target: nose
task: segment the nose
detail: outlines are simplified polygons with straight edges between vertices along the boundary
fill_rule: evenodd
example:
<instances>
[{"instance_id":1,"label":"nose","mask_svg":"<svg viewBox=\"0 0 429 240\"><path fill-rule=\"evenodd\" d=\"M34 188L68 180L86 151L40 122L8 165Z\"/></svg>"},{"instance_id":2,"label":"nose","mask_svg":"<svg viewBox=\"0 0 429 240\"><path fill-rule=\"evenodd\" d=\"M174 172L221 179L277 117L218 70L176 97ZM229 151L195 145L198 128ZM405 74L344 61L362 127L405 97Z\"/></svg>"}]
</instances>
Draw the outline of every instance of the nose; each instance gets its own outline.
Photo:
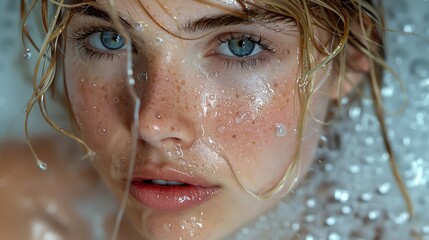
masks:
<instances>
[{"instance_id":1,"label":"nose","mask_svg":"<svg viewBox=\"0 0 429 240\"><path fill-rule=\"evenodd\" d=\"M183 85L185 80L178 78L180 70L173 68L175 66L158 63L154 60L147 72L147 77L144 89L137 89L137 91L144 91L140 94L142 103L139 112L139 122L138 133L141 140L155 147L161 148L173 144L180 144L181 147L188 147L192 145L196 136L195 124L192 120L192 109L185 107L191 105L191 98L181 91L179 85Z\"/></svg>"}]
</instances>

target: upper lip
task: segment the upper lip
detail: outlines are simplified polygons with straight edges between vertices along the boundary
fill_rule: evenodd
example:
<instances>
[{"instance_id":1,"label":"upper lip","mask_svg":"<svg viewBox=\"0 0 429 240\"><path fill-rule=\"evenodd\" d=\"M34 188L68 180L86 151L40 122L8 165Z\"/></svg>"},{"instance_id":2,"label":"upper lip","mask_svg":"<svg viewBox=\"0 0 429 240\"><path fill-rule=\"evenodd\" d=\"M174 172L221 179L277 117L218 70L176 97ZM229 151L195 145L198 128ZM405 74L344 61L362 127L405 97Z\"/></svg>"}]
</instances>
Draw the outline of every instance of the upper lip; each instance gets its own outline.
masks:
<instances>
[{"instance_id":1,"label":"upper lip","mask_svg":"<svg viewBox=\"0 0 429 240\"><path fill-rule=\"evenodd\" d=\"M209 183L204 177L192 174L193 175L171 168L148 167L144 167L143 169L140 168L135 170L132 180L133 182L137 181L154 180L159 180L172 181L181 182L190 185L205 187L214 187L217 185Z\"/></svg>"}]
</instances>

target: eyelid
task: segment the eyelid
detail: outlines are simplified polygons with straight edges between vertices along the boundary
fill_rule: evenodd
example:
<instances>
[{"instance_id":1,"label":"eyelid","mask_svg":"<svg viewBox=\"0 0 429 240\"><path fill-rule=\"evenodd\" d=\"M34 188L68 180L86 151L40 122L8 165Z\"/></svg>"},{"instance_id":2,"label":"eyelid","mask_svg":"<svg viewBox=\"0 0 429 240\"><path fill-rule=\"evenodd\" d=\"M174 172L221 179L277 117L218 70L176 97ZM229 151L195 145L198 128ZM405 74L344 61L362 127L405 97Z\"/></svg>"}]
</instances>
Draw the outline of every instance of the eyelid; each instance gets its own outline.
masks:
<instances>
[{"instance_id":1,"label":"eyelid","mask_svg":"<svg viewBox=\"0 0 429 240\"><path fill-rule=\"evenodd\" d=\"M74 43L76 48L84 55L88 55L82 57L88 57L89 60L93 60L93 58L100 60L103 58L107 58L111 61L114 57L118 57L125 52L126 49L111 50L107 49L106 50L102 49L95 48L88 45L88 38L95 33L99 33L108 31L113 32L118 32L113 25L102 24L98 23L99 24L87 24L74 28L70 28L68 38ZM131 38L132 43L131 45L133 53L137 53L134 43ZM132 34L128 32L129 36Z\"/></svg>"},{"instance_id":2,"label":"eyelid","mask_svg":"<svg viewBox=\"0 0 429 240\"><path fill-rule=\"evenodd\" d=\"M227 32L219 34L218 34L216 38L216 45L203 56L209 57L207 56L222 56L222 54L218 54L213 48L215 47L219 47L221 44L226 43L230 40L235 39L247 38L248 39L254 42L260 46L264 53L272 54L276 52L276 47L273 42L268 40L263 34L258 34L250 32L241 32L237 31L235 32L229 31L231 32ZM246 58L252 58L252 56L248 57L243 57ZM229 56L223 56L227 58ZM234 57L229 57L232 58Z\"/></svg>"}]
</instances>

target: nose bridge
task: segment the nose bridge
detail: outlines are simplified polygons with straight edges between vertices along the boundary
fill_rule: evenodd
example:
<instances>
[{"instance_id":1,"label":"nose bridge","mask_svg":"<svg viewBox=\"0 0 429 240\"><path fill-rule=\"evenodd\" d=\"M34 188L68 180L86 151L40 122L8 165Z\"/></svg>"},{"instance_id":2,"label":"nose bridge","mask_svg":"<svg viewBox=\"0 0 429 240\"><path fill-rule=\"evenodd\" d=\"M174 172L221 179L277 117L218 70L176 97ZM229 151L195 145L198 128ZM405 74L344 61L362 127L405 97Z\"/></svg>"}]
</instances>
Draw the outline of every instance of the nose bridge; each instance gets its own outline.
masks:
<instances>
[{"instance_id":1,"label":"nose bridge","mask_svg":"<svg viewBox=\"0 0 429 240\"><path fill-rule=\"evenodd\" d=\"M183 91L183 87L186 83L184 76L184 70L180 68L180 64L175 64L174 59L166 57L164 54L158 54L150 58L150 63L147 68L147 81L141 95L142 104L140 110L139 134L141 139L150 144L156 146L164 146L167 142L171 142L185 146L193 144L195 133L194 125L191 121L192 110L187 109L189 97Z\"/></svg>"}]
</instances>

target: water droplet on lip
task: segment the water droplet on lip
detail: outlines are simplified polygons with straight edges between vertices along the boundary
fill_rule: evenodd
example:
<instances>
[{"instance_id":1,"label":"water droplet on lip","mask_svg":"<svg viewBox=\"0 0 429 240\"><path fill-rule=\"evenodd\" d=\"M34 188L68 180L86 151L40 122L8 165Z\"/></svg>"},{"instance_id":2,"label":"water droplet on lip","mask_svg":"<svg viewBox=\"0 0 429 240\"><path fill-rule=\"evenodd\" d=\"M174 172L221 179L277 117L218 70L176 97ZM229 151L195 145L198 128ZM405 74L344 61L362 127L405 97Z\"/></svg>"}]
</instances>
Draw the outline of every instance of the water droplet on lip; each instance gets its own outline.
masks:
<instances>
[{"instance_id":1,"label":"water droplet on lip","mask_svg":"<svg viewBox=\"0 0 429 240\"><path fill-rule=\"evenodd\" d=\"M276 123L275 128L275 133L278 137L282 137L286 135L286 128L284 124L280 123Z\"/></svg>"}]
</instances>

